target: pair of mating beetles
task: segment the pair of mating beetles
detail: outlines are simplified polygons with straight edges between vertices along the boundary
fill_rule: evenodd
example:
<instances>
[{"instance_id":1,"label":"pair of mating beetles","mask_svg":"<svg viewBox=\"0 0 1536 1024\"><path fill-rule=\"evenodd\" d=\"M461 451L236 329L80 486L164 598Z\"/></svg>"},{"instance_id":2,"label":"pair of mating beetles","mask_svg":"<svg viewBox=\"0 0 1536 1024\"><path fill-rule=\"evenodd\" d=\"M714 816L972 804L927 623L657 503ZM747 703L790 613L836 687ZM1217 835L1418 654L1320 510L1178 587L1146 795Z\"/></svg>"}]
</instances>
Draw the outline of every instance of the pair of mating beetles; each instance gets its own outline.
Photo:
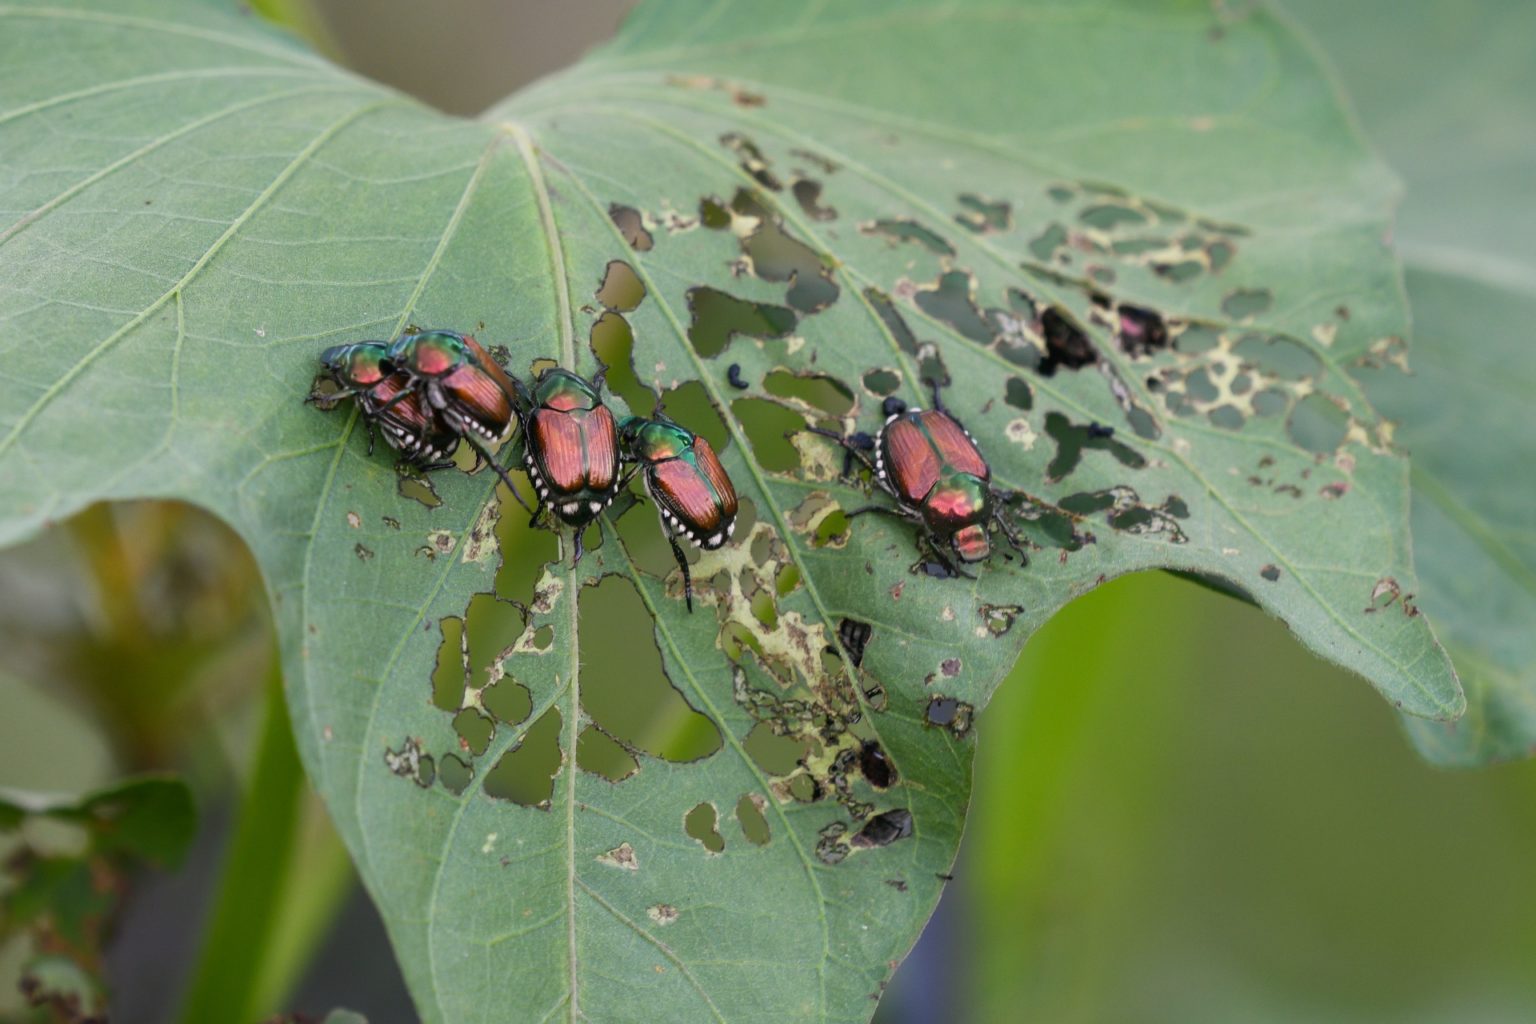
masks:
<instances>
[{"instance_id":1,"label":"pair of mating beetles","mask_svg":"<svg viewBox=\"0 0 1536 1024\"><path fill-rule=\"evenodd\" d=\"M692 611L690 567L675 538L680 533L705 550L720 547L733 534L738 503L733 485L708 441L666 417L658 407L649 418L630 416L618 422L599 396L601 374L592 382L567 369L547 368L530 385L507 373L472 336L446 330L412 331L391 342L366 341L331 347L321 354L322 369L315 385L327 380L336 390L324 394L313 390L308 400L328 409L349 396L357 402L372 439L375 427L407 462L426 472L447 467L462 438L499 474L518 501L528 508L515 483L483 445L507 439L516 423L523 436L524 464L538 499L529 524L536 522L546 506L561 521L575 529L575 560L582 558L583 531L643 469L645 489L657 506L661 523L683 577L687 605Z\"/></svg>"}]
</instances>

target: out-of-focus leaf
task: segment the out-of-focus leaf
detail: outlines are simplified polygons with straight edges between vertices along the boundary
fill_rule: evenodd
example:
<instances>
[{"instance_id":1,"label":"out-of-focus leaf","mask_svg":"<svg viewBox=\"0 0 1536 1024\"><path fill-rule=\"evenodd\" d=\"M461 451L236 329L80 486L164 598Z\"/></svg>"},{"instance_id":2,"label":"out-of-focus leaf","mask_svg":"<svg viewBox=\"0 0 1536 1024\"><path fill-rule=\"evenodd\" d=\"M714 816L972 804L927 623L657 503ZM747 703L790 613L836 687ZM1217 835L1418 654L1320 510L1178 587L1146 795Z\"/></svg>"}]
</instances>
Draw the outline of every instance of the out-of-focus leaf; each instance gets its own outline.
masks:
<instances>
[{"instance_id":1,"label":"out-of-focus leaf","mask_svg":"<svg viewBox=\"0 0 1536 1024\"><path fill-rule=\"evenodd\" d=\"M128 780L81 796L18 791L0 787L0 829L14 829L28 816L46 817L83 826L90 838L91 853L122 856L143 860L167 870L178 867L196 831L197 815L190 791L181 780L168 776L147 776Z\"/></svg>"},{"instance_id":2,"label":"out-of-focus leaf","mask_svg":"<svg viewBox=\"0 0 1536 1024\"><path fill-rule=\"evenodd\" d=\"M1287 0L1334 58L1368 133L1407 180L1408 192L1394 237L1409 260L1407 284L1415 319L1412 355L1388 350L1372 354L1358 372L1373 402L1399 425L1397 440L1412 456L1412 530L1422 586L1406 598L1433 616L1469 697L1467 715L1448 725L1408 719L1408 729L1424 755L1439 764L1470 765L1536 753L1536 439L1529 408L1536 386L1536 205L1530 198L1536 175L1536 67L1529 50L1536 33L1536 6L1521 0L1337 4L1313 0Z\"/></svg>"}]
</instances>

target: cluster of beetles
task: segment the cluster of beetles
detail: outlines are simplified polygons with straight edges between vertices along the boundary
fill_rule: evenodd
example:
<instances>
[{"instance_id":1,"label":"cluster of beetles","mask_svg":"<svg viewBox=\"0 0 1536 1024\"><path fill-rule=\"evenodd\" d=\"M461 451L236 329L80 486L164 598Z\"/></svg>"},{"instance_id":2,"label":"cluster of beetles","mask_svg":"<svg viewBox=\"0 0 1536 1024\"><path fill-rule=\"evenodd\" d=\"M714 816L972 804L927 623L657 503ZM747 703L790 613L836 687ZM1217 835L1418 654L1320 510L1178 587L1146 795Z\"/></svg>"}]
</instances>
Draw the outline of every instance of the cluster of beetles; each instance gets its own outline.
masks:
<instances>
[{"instance_id":1,"label":"cluster of beetles","mask_svg":"<svg viewBox=\"0 0 1536 1024\"><path fill-rule=\"evenodd\" d=\"M676 540L680 533L701 549L717 549L732 536L739 504L734 486L709 442L666 416L658 405L649 417L616 418L601 399L602 373L590 380L562 367L543 370L530 384L507 372L473 336L448 330L412 330L391 341L362 341L327 348L321 355L322 368L307 400L327 410L349 397L356 402L368 431L370 452L377 433L419 472L453 468L452 457L463 440L492 468L537 523L546 511L575 530L575 561L581 560L583 531L640 472L682 575L688 608L693 610L689 565ZM860 432L846 436L812 427L846 448L845 477L857 459L870 470L875 484L895 500L895 507L874 504L847 512L849 518L875 511L917 523L920 543L947 573L967 575L960 565L985 560L991 553L990 526L994 522L1016 550L1020 541L1002 514L1012 493L993 488L989 466L968 431L944 408L935 382L933 409L910 409L898 398L884 400L885 422L876 436ZM516 426L522 434L524 467L537 497L532 507L486 446L508 440Z\"/></svg>"}]
</instances>

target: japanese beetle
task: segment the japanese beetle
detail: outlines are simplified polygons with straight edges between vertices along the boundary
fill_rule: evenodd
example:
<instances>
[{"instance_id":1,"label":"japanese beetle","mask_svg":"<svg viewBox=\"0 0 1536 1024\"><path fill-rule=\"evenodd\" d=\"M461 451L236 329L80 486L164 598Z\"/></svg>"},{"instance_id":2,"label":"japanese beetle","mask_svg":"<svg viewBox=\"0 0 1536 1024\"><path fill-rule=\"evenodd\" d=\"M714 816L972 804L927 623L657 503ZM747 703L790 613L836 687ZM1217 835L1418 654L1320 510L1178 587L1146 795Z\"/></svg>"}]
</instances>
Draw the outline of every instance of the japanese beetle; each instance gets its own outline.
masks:
<instances>
[{"instance_id":1,"label":"japanese beetle","mask_svg":"<svg viewBox=\"0 0 1536 1024\"><path fill-rule=\"evenodd\" d=\"M531 523L547 504L560 520L576 528L575 560L581 560L583 529L611 503L620 490L620 450L615 418L598 393L602 375L594 383L564 368L550 368L539 375L531 389L519 384L525 445L524 462L538 498Z\"/></svg>"},{"instance_id":2,"label":"japanese beetle","mask_svg":"<svg viewBox=\"0 0 1536 1024\"><path fill-rule=\"evenodd\" d=\"M847 449L846 475L856 457L872 470L874 483L896 500L896 508L872 504L846 513L849 519L872 512L895 516L919 524L919 540L950 575L970 575L956 565L982 562L991 555L990 525L995 522L1014 549L1022 550L1018 536L1002 515L1010 493L993 488L988 464L969 432L943 407L937 382L933 383L933 409L911 409L899 398L892 396L883 401L884 424L876 437L861 432L847 437L816 428L811 431L836 440Z\"/></svg>"},{"instance_id":3,"label":"japanese beetle","mask_svg":"<svg viewBox=\"0 0 1536 1024\"><path fill-rule=\"evenodd\" d=\"M525 503L512 480L477 438L494 440L504 436L515 417L512 396L517 392L515 383L472 337L446 331L410 332L391 343L368 341L331 347L321 353L322 377L332 380L341 389L330 395L311 394L308 401L332 404L344 397L356 397L370 430L370 453L373 425L377 422L389 444L402 451L409 462L425 470L447 468L461 438L468 442L505 483L519 503ZM461 358L457 367L442 368L456 350ZM498 416L504 416L498 427L493 424Z\"/></svg>"},{"instance_id":4,"label":"japanese beetle","mask_svg":"<svg viewBox=\"0 0 1536 1024\"><path fill-rule=\"evenodd\" d=\"M476 435L492 443L505 437L514 422L516 384L472 336L442 329L405 333L389 346L388 360L411 380L411 389L422 394L430 407L438 411L445 422L462 436Z\"/></svg>"},{"instance_id":5,"label":"japanese beetle","mask_svg":"<svg viewBox=\"0 0 1536 1024\"><path fill-rule=\"evenodd\" d=\"M625 460L637 463L636 472L643 469L645 489L656 505L663 529L683 577L687 608L692 611L691 575L687 561L675 538L681 532L696 546L708 550L719 548L733 535L738 502L734 487L709 442L656 411L650 419L630 416L618 426Z\"/></svg>"},{"instance_id":6,"label":"japanese beetle","mask_svg":"<svg viewBox=\"0 0 1536 1024\"><path fill-rule=\"evenodd\" d=\"M395 370L388 358L388 342L365 341L327 348L321 355L323 367L318 379L329 380L339 389L327 394L313 393L305 400L328 409L347 397L356 399L369 433L369 449L371 455L375 425L379 428L387 442L402 453L407 461L422 468L433 469L445 466L457 448L459 437L428 409L423 408L420 396L409 390L409 377Z\"/></svg>"}]
</instances>

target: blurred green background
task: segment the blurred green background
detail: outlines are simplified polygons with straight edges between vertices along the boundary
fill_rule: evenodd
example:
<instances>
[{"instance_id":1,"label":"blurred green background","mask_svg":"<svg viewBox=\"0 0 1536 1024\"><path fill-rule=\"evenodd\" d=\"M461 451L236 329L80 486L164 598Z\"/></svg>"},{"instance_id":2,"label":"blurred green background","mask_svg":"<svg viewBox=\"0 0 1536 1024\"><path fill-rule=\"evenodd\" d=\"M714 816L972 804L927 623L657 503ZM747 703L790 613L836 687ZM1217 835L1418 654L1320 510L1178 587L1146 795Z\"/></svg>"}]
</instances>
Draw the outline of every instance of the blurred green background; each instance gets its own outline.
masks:
<instances>
[{"instance_id":1,"label":"blurred green background","mask_svg":"<svg viewBox=\"0 0 1536 1024\"><path fill-rule=\"evenodd\" d=\"M1391 711L1361 682L1315 660L1260 612L1165 575L1118 580L1072 605L1035 638L979 724L975 799L954 886L878 1012L880 1021L1519 1022L1536 1018L1536 762L1456 775L1432 770L1414 757ZM0 785L74 791L152 767L183 771L199 793L204 825L189 868L175 877L146 876L131 895L107 966L123 1024L168 1020L194 963L251 766L283 757L259 743L270 664L270 626L253 564L229 532L186 508L141 505L93 511L0 558ZM1529 3L1297 3L1286 5L1331 54L1373 137L1409 183L1438 194L1505 185L1536 166L1535 139L1498 114L1513 102L1536 108L1530 81ZM615 27L629 0L323 3L302 10L291 0L267 0L307 26L333 56L448 110L467 113L574 58ZM414 1020L381 932L311 794L293 783L304 801L288 842L287 910L270 923L257 1002L316 1013L345 1004L380 1024ZM1530 201L1501 218L1414 207L1411 191L1403 222L1417 241L1514 254ZM0 949L0 1020L20 1005L10 985L22 949ZM1457 57L1428 67L1412 59L1427 33Z\"/></svg>"}]
</instances>

